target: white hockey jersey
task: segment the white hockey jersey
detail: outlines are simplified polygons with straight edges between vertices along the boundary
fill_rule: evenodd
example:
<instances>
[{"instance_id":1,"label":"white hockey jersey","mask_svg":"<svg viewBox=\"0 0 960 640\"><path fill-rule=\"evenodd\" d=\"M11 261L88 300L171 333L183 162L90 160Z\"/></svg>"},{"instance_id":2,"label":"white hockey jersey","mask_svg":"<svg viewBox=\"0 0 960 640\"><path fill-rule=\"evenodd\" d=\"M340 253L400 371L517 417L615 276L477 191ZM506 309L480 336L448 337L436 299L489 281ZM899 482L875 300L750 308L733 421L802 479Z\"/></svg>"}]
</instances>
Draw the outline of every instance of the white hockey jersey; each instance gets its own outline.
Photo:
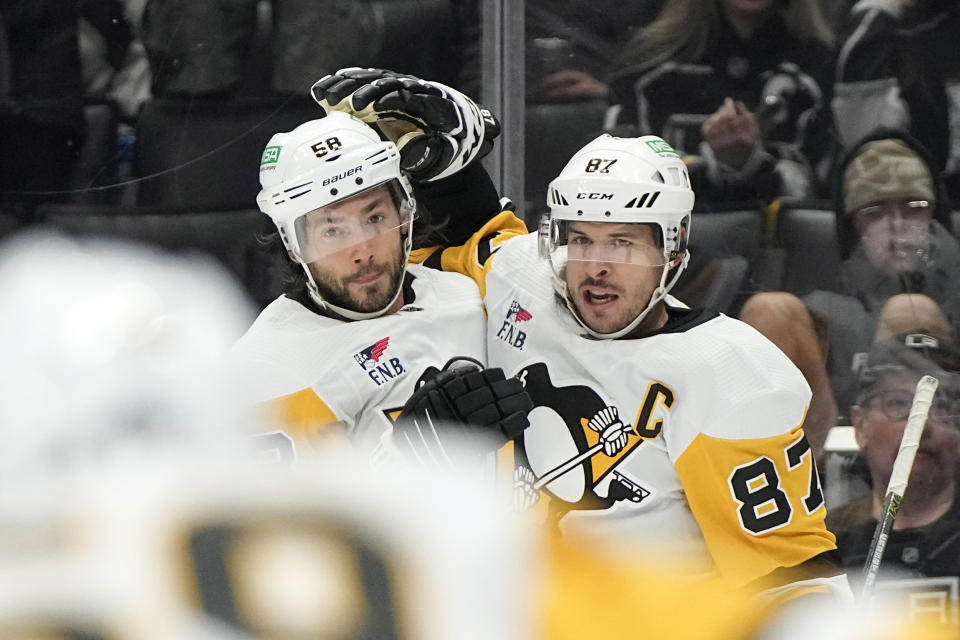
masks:
<instances>
[{"instance_id":1,"label":"white hockey jersey","mask_svg":"<svg viewBox=\"0 0 960 640\"><path fill-rule=\"evenodd\" d=\"M281 296L265 308L244 336L234 346L232 356L247 378L252 402L269 402L276 411L277 428L298 441L308 441L330 424L341 423L355 448L363 454L371 453L423 376L431 376L453 358L468 357L485 363L484 322L481 298L474 282L460 274L441 272L415 264L408 267L407 284L414 294L398 312L369 320L346 322L317 314L291 298Z\"/></svg>"},{"instance_id":2,"label":"white hockey jersey","mask_svg":"<svg viewBox=\"0 0 960 640\"><path fill-rule=\"evenodd\" d=\"M801 427L812 394L802 374L772 343L746 324L713 311L693 311L668 296L671 321L656 334L640 339L600 340L588 337L553 291L551 267L538 257L537 234L517 235L496 235L491 258L480 268L476 258L449 250L443 258L443 267L471 274L481 283L488 317L487 342L489 364L521 378L535 405L528 428L514 446L514 487L522 506L540 509L567 535L583 531L618 534L642 554L681 553L687 562L699 558L692 571L713 571L738 585L768 579L774 585L835 575L838 571L814 558L835 548L834 536L824 527L825 508L813 457ZM617 419L628 428L626 445L607 456L596 424L608 425ZM489 228L478 233L490 242ZM790 576L780 575L785 568L794 568Z\"/></svg>"}]
</instances>

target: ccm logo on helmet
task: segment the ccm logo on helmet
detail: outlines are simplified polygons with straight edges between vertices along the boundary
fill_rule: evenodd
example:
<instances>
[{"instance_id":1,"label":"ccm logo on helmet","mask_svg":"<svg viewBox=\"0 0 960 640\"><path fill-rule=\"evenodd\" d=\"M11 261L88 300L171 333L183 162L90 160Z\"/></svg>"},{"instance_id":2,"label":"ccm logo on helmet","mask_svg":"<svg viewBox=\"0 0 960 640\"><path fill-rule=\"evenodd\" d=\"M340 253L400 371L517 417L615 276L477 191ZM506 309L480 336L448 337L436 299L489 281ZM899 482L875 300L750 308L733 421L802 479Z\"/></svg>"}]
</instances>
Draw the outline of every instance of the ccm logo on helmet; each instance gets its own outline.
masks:
<instances>
[{"instance_id":1,"label":"ccm logo on helmet","mask_svg":"<svg viewBox=\"0 0 960 640\"><path fill-rule=\"evenodd\" d=\"M611 194L595 192L589 192L587 193L578 193L576 197L578 199L607 200L612 200L614 196Z\"/></svg>"},{"instance_id":2,"label":"ccm logo on helmet","mask_svg":"<svg viewBox=\"0 0 960 640\"><path fill-rule=\"evenodd\" d=\"M327 186L325 185L331 184L356 173L362 169L362 165L358 166L331 177L323 180L322 186Z\"/></svg>"}]
</instances>

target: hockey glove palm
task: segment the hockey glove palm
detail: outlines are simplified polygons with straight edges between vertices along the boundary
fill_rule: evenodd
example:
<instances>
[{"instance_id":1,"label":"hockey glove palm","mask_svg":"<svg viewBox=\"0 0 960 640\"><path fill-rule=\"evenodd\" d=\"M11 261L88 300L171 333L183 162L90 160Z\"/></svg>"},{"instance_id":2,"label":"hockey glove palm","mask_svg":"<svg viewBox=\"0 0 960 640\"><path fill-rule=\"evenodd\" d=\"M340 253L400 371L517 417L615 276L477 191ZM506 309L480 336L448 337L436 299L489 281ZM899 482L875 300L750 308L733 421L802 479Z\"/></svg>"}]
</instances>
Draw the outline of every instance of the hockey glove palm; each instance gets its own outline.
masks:
<instances>
[{"instance_id":1,"label":"hockey glove palm","mask_svg":"<svg viewBox=\"0 0 960 640\"><path fill-rule=\"evenodd\" d=\"M401 155L401 167L415 180L425 182L435 181L454 174L472 161L485 155L492 149L493 141L500 133L500 124L491 113L460 92L443 84L381 69L365 69L353 67L340 70L317 81L311 89L312 96L326 112L343 111L379 128L396 143Z\"/></svg>"}]
</instances>

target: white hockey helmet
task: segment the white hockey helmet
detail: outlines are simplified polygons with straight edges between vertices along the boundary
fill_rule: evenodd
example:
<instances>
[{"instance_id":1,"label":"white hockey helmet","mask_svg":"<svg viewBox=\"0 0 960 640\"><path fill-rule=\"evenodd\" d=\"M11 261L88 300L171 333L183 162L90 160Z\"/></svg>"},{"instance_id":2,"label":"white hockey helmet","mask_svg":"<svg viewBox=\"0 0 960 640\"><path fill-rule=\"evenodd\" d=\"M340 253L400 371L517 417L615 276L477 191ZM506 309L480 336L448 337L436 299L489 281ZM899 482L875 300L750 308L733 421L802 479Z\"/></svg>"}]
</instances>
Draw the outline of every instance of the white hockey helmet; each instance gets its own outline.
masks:
<instances>
[{"instance_id":1,"label":"white hockey helmet","mask_svg":"<svg viewBox=\"0 0 960 640\"><path fill-rule=\"evenodd\" d=\"M341 239L325 246L310 242L307 233L312 214L373 188L387 186L400 215L400 224L374 231L380 233L402 228L404 235L404 269L412 244L412 227L416 206L411 184L401 172L399 151L393 142L383 141L371 127L350 115L340 112L334 112L321 119L305 122L291 131L274 134L264 150L260 164L260 180L262 189L257 198L259 208L272 219L287 250L297 258L307 275L309 293L316 303L352 320L366 319L382 315L394 303L402 288L402 279L389 303L380 309L368 312L340 307L323 298L308 267L309 263L366 238L365 233L340 233Z\"/></svg>"},{"instance_id":2,"label":"white hockey helmet","mask_svg":"<svg viewBox=\"0 0 960 640\"><path fill-rule=\"evenodd\" d=\"M660 137L651 135L634 138L619 138L603 133L578 151L549 186L547 199L550 212L544 216L540 226L541 254L552 266L555 287L581 325L592 335L599 338L616 338L627 334L639 325L653 307L663 299L674 285L689 261L687 245L694 197L686 167L677 153ZM663 267L660 283L643 311L623 328L611 333L600 333L586 325L569 296L565 277L567 260L596 260ZM598 254L591 255L575 247L572 254L568 244L570 224L577 222L630 223L652 225L659 236L659 246L644 251L621 249L617 247L601 248Z\"/></svg>"},{"instance_id":3,"label":"white hockey helmet","mask_svg":"<svg viewBox=\"0 0 960 640\"><path fill-rule=\"evenodd\" d=\"M252 322L254 310L237 282L217 262L197 256L172 256L148 247L115 240L74 240L39 232L20 236L4 242L0 266L0 341L4 355L0 368L0 433L5 444L0 453L0 484L9 488L13 476L24 484L28 475L70 472L73 465L103 464L107 459L146 450L181 457L188 449L206 458L236 442L237 434L260 428L244 400L238 370L225 361L230 347Z\"/></svg>"}]
</instances>

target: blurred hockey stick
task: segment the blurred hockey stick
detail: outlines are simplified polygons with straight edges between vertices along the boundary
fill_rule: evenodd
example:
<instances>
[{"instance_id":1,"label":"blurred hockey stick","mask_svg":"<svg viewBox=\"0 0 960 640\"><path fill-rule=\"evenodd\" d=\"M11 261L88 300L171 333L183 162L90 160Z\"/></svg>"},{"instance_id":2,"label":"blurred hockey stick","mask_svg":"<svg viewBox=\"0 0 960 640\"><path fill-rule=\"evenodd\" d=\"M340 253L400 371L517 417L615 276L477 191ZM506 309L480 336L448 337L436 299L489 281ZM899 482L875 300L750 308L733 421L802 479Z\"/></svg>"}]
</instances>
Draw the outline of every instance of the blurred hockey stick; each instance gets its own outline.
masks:
<instances>
[{"instance_id":1,"label":"blurred hockey stick","mask_svg":"<svg viewBox=\"0 0 960 640\"><path fill-rule=\"evenodd\" d=\"M872 592L889 535L900 507L917 450L933 399L939 383L937 379L926 374L918 382L907 422L893 467L883 505L882 516L873 535L864 570L864 581L860 599L869 598Z\"/></svg>"}]
</instances>

